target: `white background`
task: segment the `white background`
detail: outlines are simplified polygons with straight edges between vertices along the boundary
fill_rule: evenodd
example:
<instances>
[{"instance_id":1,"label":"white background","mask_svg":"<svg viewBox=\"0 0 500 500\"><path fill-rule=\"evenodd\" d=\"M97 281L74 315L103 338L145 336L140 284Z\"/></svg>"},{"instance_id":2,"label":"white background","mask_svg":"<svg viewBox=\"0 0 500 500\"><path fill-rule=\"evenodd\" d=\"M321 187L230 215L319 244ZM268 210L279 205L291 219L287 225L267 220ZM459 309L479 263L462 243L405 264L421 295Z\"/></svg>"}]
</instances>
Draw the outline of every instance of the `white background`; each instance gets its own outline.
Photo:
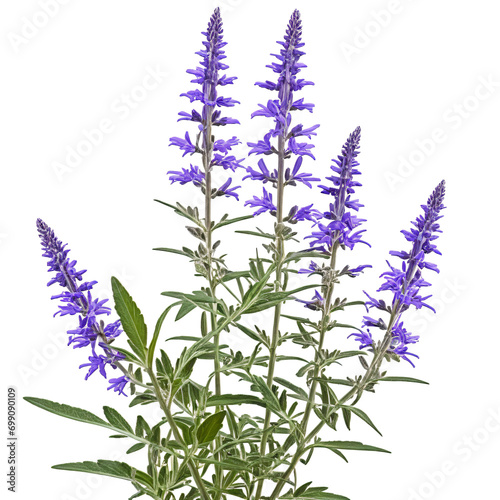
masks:
<instances>
[{"instance_id":1,"label":"white background","mask_svg":"<svg viewBox=\"0 0 500 500\"><path fill-rule=\"evenodd\" d=\"M239 76L237 83L223 92L243 102L229 112L243 124L223 131L225 136L238 135L244 142L258 139L268 125L265 119L250 120L250 113L271 94L253 85L255 81L275 78L267 68L294 6L301 8L306 53L304 76L317 84L304 90L306 101L316 103L316 112L294 116L308 125L320 123L315 149L316 161L304 165L322 177L348 135L359 124L362 128L362 189L358 190L372 247L341 256L344 263L373 263L373 270L345 285L353 300L378 287L389 250L405 247L400 229L408 228L435 185L443 178L447 180L446 210L439 247L444 257L436 259L442 274L431 276L437 316L421 313L407 316L407 328L422 335L415 369L405 363L388 365L391 375L410 375L430 381L430 386L387 383L359 403L383 432L383 439L358 420L351 431L327 432L325 439L353 439L390 449L392 454L350 453L347 465L328 452L317 453L300 482L310 479L354 500L392 500L497 498L500 430L500 399L498 391L498 250L495 225L498 215L498 153L500 90L498 11L491 0L462 1L400 0L308 2L221 0L230 74ZM153 246L176 246L193 243L171 211L153 202L153 198L194 204L200 201L193 187L170 186L165 171L189 165L176 148L167 148L169 136L181 136L193 124L176 123L177 111L192 109L179 94L193 88L184 70L197 65L201 34L216 3L118 0L46 1L50 15L44 13L42 1L22 0L1 3L2 111L0 254L4 384L17 387L19 396L33 395L86 408L100 414L103 404L115 405L127 412L127 401L106 390L106 382L96 374L87 383L78 369L86 354L63 347L64 331L72 326L71 321L51 318L57 307L45 285L48 279L35 228L35 219L41 216L72 249L72 255L99 285L100 297L109 297L109 276L118 275L140 305L151 326L169 300L159 294L166 289L192 290L201 285L182 258L152 251ZM54 463L122 457L127 445L107 438L107 432L62 419L20 402L18 429L18 498L84 499L127 498L133 489L126 483L49 469ZM222 248L234 267L244 265L242 248L250 254L256 246L250 238L225 231ZM79 164L62 171L69 148L77 148L104 121L107 132ZM316 200L323 209L328 201L303 187L292 192L302 204ZM216 212L249 213L240 202L218 199ZM158 73L156 89L139 88L149 71ZM246 181L242 201L261 190L260 184ZM341 330L328 344L354 347ZM189 321L169 327L175 333L191 333ZM257 225L270 230L272 219L262 215ZM229 340L245 349L247 342L235 334ZM144 410L150 420L159 417L153 406ZM269 315L258 318L269 329Z\"/></svg>"}]
</instances>

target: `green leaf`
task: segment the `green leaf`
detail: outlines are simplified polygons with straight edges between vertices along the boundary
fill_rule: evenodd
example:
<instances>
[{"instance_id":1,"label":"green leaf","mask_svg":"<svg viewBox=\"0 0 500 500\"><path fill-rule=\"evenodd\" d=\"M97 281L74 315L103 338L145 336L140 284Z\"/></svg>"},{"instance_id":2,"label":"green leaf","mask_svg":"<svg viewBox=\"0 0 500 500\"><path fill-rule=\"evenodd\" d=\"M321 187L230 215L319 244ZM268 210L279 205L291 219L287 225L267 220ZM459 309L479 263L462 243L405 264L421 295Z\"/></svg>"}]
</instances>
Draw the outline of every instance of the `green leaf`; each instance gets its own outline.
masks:
<instances>
[{"instance_id":1,"label":"green leaf","mask_svg":"<svg viewBox=\"0 0 500 500\"><path fill-rule=\"evenodd\" d=\"M294 261L296 262L304 258L322 258L326 259L330 258L330 256L326 254L318 252L312 251L302 251L304 252L299 252L291 253L287 255L284 261L284 263L286 263Z\"/></svg>"},{"instance_id":2,"label":"green leaf","mask_svg":"<svg viewBox=\"0 0 500 500\"><path fill-rule=\"evenodd\" d=\"M278 377L274 377L274 381L292 391L303 399L307 400L308 396L308 394L301 388L292 383L285 379Z\"/></svg>"},{"instance_id":3,"label":"green leaf","mask_svg":"<svg viewBox=\"0 0 500 500\"><path fill-rule=\"evenodd\" d=\"M193 255L192 255L185 251L171 248L163 247L159 247L157 248L153 248L154 251L161 251L176 254L185 256L189 258L193 258Z\"/></svg>"},{"instance_id":4,"label":"green leaf","mask_svg":"<svg viewBox=\"0 0 500 500\"><path fill-rule=\"evenodd\" d=\"M132 352L113 343L112 349L117 351L125 355L126 357L126 361L133 362L141 366L144 366L144 362L140 359L133 353Z\"/></svg>"},{"instance_id":5,"label":"green leaf","mask_svg":"<svg viewBox=\"0 0 500 500\"><path fill-rule=\"evenodd\" d=\"M396 381L407 382L423 384L429 385L429 383L425 381L409 377L403 377L391 376L389 377L384 377L376 380L377 382L382 381Z\"/></svg>"},{"instance_id":6,"label":"green leaf","mask_svg":"<svg viewBox=\"0 0 500 500\"><path fill-rule=\"evenodd\" d=\"M52 467L53 469L62 470L84 472L127 480L133 482L138 482L149 487L153 487L153 481L151 477L145 473L137 470L125 463L121 462L106 460L98 460L97 462L83 461L85 462L58 464Z\"/></svg>"},{"instance_id":7,"label":"green leaf","mask_svg":"<svg viewBox=\"0 0 500 500\"><path fill-rule=\"evenodd\" d=\"M221 395L213 395L208 399L207 406L226 406L244 404L252 404L263 407L266 407L265 403L263 402L261 398L255 396L242 394L241 395L229 394L225 394Z\"/></svg>"},{"instance_id":8,"label":"green leaf","mask_svg":"<svg viewBox=\"0 0 500 500\"><path fill-rule=\"evenodd\" d=\"M126 451L126 454L130 454L140 450L144 448L147 445L144 443L136 443Z\"/></svg>"},{"instance_id":9,"label":"green leaf","mask_svg":"<svg viewBox=\"0 0 500 500\"><path fill-rule=\"evenodd\" d=\"M290 492L285 495L280 497L280 499L295 500L349 500L347 497L327 492L327 487L317 487L309 488L304 491L301 486L294 495ZM307 483L306 487L312 483ZM301 489L300 493L296 493Z\"/></svg>"},{"instance_id":10,"label":"green leaf","mask_svg":"<svg viewBox=\"0 0 500 500\"><path fill-rule=\"evenodd\" d=\"M24 397L24 400L42 409L60 416L82 422L100 426L109 428L111 426L101 418L88 411L78 408L63 404L56 403L48 400L32 397Z\"/></svg>"},{"instance_id":11,"label":"green leaf","mask_svg":"<svg viewBox=\"0 0 500 500\"><path fill-rule=\"evenodd\" d=\"M122 417L118 411L113 408L104 405L103 410L107 420L114 427L125 431L128 433L133 434L133 429L126 420Z\"/></svg>"},{"instance_id":12,"label":"green leaf","mask_svg":"<svg viewBox=\"0 0 500 500\"><path fill-rule=\"evenodd\" d=\"M353 406L342 406L342 411L346 410L351 412L357 416L365 422L377 432L378 434L382 436L381 432L379 431L372 421L365 412L358 408Z\"/></svg>"},{"instance_id":13,"label":"green leaf","mask_svg":"<svg viewBox=\"0 0 500 500\"><path fill-rule=\"evenodd\" d=\"M153 364L154 353L156 344L163 324L166 317L170 310L177 305L178 305L182 302L178 301L168 306L162 313L157 321L151 342L148 348L147 362L149 367L151 368Z\"/></svg>"},{"instance_id":14,"label":"green leaf","mask_svg":"<svg viewBox=\"0 0 500 500\"><path fill-rule=\"evenodd\" d=\"M185 316L190 312L196 308L196 305L190 302L184 302L180 308L175 318L175 322L179 320Z\"/></svg>"},{"instance_id":15,"label":"green leaf","mask_svg":"<svg viewBox=\"0 0 500 500\"><path fill-rule=\"evenodd\" d=\"M51 401L32 397L24 397L26 401L38 407L47 411L66 418L103 427L123 434L137 441L147 444L153 444L147 439L135 435L127 422L113 409L105 409L106 417L114 423L109 423L89 412L78 408L63 404L56 403ZM168 452L163 447L159 446L158 448Z\"/></svg>"},{"instance_id":16,"label":"green leaf","mask_svg":"<svg viewBox=\"0 0 500 500\"><path fill-rule=\"evenodd\" d=\"M227 457L221 461L210 458L201 458L197 456L196 460L202 463L218 465L224 470L241 471L250 471L251 468L247 461L233 457Z\"/></svg>"},{"instance_id":17,"label":"green leaf","mask_svg":"<svg viewBox=\"0 0 500 500\"><path fill-rule=\"evenodd\" d=\"M261 279L249 287L242 300L241 308L245 310L249 308L254 301L261 293L265 286L266 286L275 266L270 266L266 273L262 277Z\"/></svg>"},{"instance_id":18,"label":"green leaf","mask_svg":"<svg viewBox=\"0 0 500 500\"><path fill-rule=\"evenodd\" d=\"M113 277L111 279L115 308L120 318L124 330L130 342L132 348L141 359L145 360L146 354L147 332L147 328L142 314L132 298L117 278Z\"/></svg>"},{"instance_id":19,"label":"green leaf","mask_svg":"<svg viewBox=\"0 0 500 500\"><path fill-rule=\"evenodd\" d=\"M177 203L176 206L170 204L157 199L153 200L172 209L173 209L176 214L186 218L190 220L196 224L203 229L205 229L201 222L196 216L192 209L187 208L183 207L180 203ZM191 214L190 212L191 209Z\"/></svg>"},{"instance_id":20,"label":"green leaf","mask_svg":"<svg viewBox=\"0 0 500 500\"><path fill-rule=\"evenodd\" d=\"M226 415L226 411L224 410L211 415L205 419L197 430L196 436L200 444L211 442L215 438L222 427L224 419Z\"/></svg>"},{"instance_id":21,"label":"green leaf","mask_svg":"<svg viewBox=\"0 0 500 500\"><path fill-rule=\"evenodd\" d=\"M223 276L222 281L225 282L235 279L243 277L250 277L250 275L249 271L240 271L236 272L229 272Z\"/></svg>"},{"instance_id":22,"label":"green leaf","mask_svg":"<svg viewBox=\"0 0 500 500\"><path fill-rule=\"evenodd\" d=\"M342 411L345 424L348 430L351 430L350 424L351 422L351 413L346 407L342 407Z\"/></svg>"},{"instance_id":23,"label":"green leaf","mask_svg":"<svg viewBox=\"0 0 500 500\"><path fill-rule=\"evenodd\" d=\"M243 216L231 219L223 219L219 222L213 226L212 230L218 229L218 228L235 223L253 218L253 215L247 215Z\"/></svg>"},{"instance_id":24,"label":"green leaf","mask_svg":"<svg viewBox=\"0 0 500 500\"><path fill-rule=\"evenodd\" d=\"M326 448L332 450L346 450L369 451L374 451L386 453L390 453L390 451L380 448L368 445L364 445L363 443L354 441L317 441L319 442L310 445L305 449L308 449L312 447L317 448Z\"/></svg>"},{"instance_id":25,"label":"green leaf","mask_svg":"<svg viewBox=\"0 0 500 500\"><path fill-rule=\"evenodd\" d=\"M253 231L248 231L238 230L240 231L235 231L236 233L249 235L266 238L273 240L277 237L276 236L272 234L268 233L265 233L261 231L257 232Z\"/></svg>"}]
</instances>

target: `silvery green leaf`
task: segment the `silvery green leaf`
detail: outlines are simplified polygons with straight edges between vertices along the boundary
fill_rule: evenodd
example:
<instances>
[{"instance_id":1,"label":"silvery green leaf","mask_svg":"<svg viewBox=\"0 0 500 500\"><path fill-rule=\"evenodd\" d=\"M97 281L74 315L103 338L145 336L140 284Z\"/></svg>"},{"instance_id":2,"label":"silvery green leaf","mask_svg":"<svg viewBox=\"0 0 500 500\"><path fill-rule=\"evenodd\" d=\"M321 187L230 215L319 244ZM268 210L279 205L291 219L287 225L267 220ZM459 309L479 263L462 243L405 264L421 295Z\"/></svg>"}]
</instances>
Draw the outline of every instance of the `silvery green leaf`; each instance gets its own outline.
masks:
<instances>
[{"instance_id":1,"label":"silvery green leaf","mask_svg":"<svg viewBox=\"0 0 500 500\"><path fill-rule=\"evenodd\" d=\"M128 338L131 346L135 353L139 356L141 360L145 361L146 354L147 332L147 328L142 314L130 295L116 277L111 278L115 308L120 318L123 329Z\"/></svg>"}]
</instances>

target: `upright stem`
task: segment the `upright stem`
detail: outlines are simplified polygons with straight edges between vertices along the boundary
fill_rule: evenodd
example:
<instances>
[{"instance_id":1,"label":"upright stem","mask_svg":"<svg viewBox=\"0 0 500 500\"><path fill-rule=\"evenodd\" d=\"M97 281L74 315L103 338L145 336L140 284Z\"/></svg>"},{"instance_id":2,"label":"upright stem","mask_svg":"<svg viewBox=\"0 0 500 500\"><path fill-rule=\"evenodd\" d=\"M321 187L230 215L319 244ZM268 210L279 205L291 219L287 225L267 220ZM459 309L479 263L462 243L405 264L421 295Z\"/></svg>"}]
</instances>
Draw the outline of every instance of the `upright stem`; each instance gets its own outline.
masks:
<instances>
[{"instance_id":1,"label":"upright stem","mask_svg":"<svg viewBox=\"0 0 500 500\"><path fill-rule=\"evenodd\" d=\"M175 440L182 446L187 454L187 447L177 426L173 418L170 407L171 405L170 399L168 405L164 398L160 387L152 368L148 368L147 370L153 385L154 391L161 408L165 414L167 421L173 433ZM202 479L196 466L190 458L187 462L188 467L200 493L201 498L204 500L212 500L206 490Z\"/></svg>"},{"instance_id":2,"label":"upright stem","mask_svg":"<svg viewBox=\"0 0 500 500\"><path fill-rule=\"evenodd\" d=\"M301 426L304 436L306 433L310 415L315 403L316 392L318 383L319 369L319 364L321 357L321 352L323 348L324 340L328 325L330 321L330 310L334 286L334 275L336 263L336 255L339 245L338 241L335 241L331 251L330 268L330 276L327 280L324 304L320 326L320 336L315 358L315 367L313 373L313 378Z\"/></svg>"},{"instance_id":3,"label":"upright stem","mask_svg":"<svg viewBox=\"0 0 500 500\"><path fill-rule=\"evenodd\" d=\"M302 445L298 446L289 466L280 478L272 493L268 498L270 500L276 500L287 481L294 471L305 451L307 444L314 438L324 425L324 423L320 422L303 441ZM357 389L353 388L340 400L333 406L331 413L333 413L339 409L344 404L355 395Z\"/></svg>"},{"instance_id":4,"label":"upright stem","mask_svg":"<svg viewBox=\"0 0 500 500\"><path fill-rule=\"evenodd\" d=\"M277 196L277 211L276 215L277 221L277 228L276 243L277 253L276 257L277 263L276 271L275 292L279 291L282 286L282 263L284 255L284 242L282 233L284 194L284 167L285 145L285 134L279 136L278 141L278 173ZM275 306L271 344L269 351L269 358L267 378L267 385L270 389L273 383L279 337L279 326L281 315L281 310L282 302ZM271 410L266 409L263 429L263 433L260 446L260 455L264 456L266 452L266 446L270 431ZM255 500L259 500L261 496L264 482L264 478L260 478L258 483L255 498Z\"/></svg>"},{"instance_id":5,"label":"upright stem","mask_svg":"<svg viewBox=\"0 0 500 500\"><path fill-rule=\"evenodd\" d=\"M204 216L206 231L205 236L206 240L207 258L207 276L211 296L215 298L216 283L214 282L212 254L212 216L211 212L212 198L212 189L211 164L213 149L212 126L212 118L213 108L207 105L206 110L206 121L203 140L204 144L203 163L205 174L205 212ZM214 343L215 347L214 354L215 394L220 396L221 392L220 365L220 354L219 350L220 340L220 332L214 336ZM216 480L219 491L222 489L223 479L223 471L220 465L215 464ZM215 305L213 305L210 315L212 332L216 327L216 318ZM216 448L220 447L222 443L218 436L215 444ZM216 460L220 462L220 452L215 455ZM220 411L221 407L217 406L216 411ZM216 497L220 498L220 492Z\"/></svg>"},{"instance_id":6,"label":"upright stem","mask_svg":"<svg viewBox=\"0 0 500 500\"><path fill-rule=\"evenodd\" d=\"M337 411L348 401L357 394L357 401L361 396L365 387L370 381L373 374L379 369L385 353L389 347L392 339L392 329L398 316L399 304L395 304L386 333L369 367L364 376L357 386L348 391L329 411L326 416L325 420ZM307 444L318 434L325 424L321 420L316 426L304 439L300 446L298 446L289 466L279 480L268 500L276 500L284 486L298 464L300 459L305 451ZM307 425L302 427L305 435L307 429ZM305 414L303 424L305 419Z\"/></svg>"}]
</instances>

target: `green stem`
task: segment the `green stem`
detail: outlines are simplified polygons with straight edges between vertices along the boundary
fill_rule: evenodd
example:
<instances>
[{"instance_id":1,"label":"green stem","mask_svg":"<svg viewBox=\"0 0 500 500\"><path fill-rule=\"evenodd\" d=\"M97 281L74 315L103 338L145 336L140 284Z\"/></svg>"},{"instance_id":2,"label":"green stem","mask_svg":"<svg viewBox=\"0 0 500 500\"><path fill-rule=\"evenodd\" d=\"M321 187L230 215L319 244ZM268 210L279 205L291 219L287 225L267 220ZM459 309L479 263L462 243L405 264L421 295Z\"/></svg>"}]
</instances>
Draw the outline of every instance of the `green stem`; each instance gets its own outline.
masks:
<instances>
[{"instance_id":1,"label":"green stem","mask_svg":"<svg viewBox=\"0 0 500 500\"><path fill-rule=\"evenodd\" d=\"M183 448L187 454L188 449L174 420L171 411L171 398L167 404L164 398L160 387L152 368L148 368L147 370L153 385L154 391L161 408L163 411L169 424L175 439ZM212 500L205 488L205 486L197 468L192 459L188 459L187 465L200 493L201 498L204 500Z\"/></svg>"},{"instance_id":2,"label":"green stem","mask_svg":"<svg viewBox=\"0 0 500 500\"><path fill-rule=\"evenodd\" d=\"M284 196L284 178L285 134L278 137L278 174L277 197L277 226L276 245L277 249L276 262L277 264L276 271L275 292L280 291L282 284L282 263L284 256L284 242L282 234ZM266 381L269 388L272 388L274 376L279 338L279 326L281 315L281 310L282 302L275 306L271 344L269 350L269 357L267 379ZM263 457L266 453L266 447L270 432L271 411L266 409L263 429L263 433L260 446L260 455ZM255 498L255 500L259 500L262 494L264 480L262 477L258 482Z\"/></svg>"},{"instance_id":3,"label":"green stem","mask_svg":"<svg viewBox=\"0 0 500 500\"><path fill-rule=\"evenodd\" d=\"M336 241L333 246L331 251L330 268L330 278L326 285L326 289L324 305L322 313L322 317L320 325L320 337L315 357L315 366L313 374L313 378L301 426L304 436L306 433L311 412L314 407L319 375L319 365L321 357L321 352L323 348L324 340L327 329L330 322L330 310L334 286L336 260L336 256L339 245L338 241Z\"/></svg>"},{"instance_id":4,"label":"green stem","mask_svg":"<svg viewBox=\"0 0 500 500\"><path fill-rule=\"evenodd\" d=\"M207 114L204 135L204 145L203 162L205 173L205 218L204 216L206 231L205 236L206 240L207 260L207 276L211 296L215 299L215 293L216 285L213 274L212 247L212 193L211 162L213 150L212 123L212 117L213 109L207 106ZM220 359L220 333L217 333L214 338L214 356L215 394L220 396L221 392ZM221 490L223 482L223 470L220 465L215 464L216 480L219 492ZM213 304L211 314L211 329L215 331L217 318L216 319L215 304ZM221 444L221 438L217 436L215 445L217 449ZM216 453L215 459L220 462L220 454ZM217 406L216 411L220 411L221 407ZM217 493L216 498L220 498L221 494Z\"/></svg>"},{"instance_id":5,"label":"green stem","mask_svg":"<svg viewBox=\"0 0 500 500\"><path fill-rule=\"evenodd\" d=\"M367 384L370 383L373 373L378 371L383 360L386 351L389 346L392 339L392 328L398 315L399 305L396 304L393 310L386 334L380 346L362 380L339 400L329 411L325 417L326 420L337 411L348 401L353 397L357 396L356 402L360 398ZM318 434L325 424L322 420L316 426L305 438L301 446L297 448L296 452L293 457L289 466L282 476L279 480L269 499L270 500L276 500L285 484L293 472L305 450L306 445Z\"/></svg>"}]
</instances>

